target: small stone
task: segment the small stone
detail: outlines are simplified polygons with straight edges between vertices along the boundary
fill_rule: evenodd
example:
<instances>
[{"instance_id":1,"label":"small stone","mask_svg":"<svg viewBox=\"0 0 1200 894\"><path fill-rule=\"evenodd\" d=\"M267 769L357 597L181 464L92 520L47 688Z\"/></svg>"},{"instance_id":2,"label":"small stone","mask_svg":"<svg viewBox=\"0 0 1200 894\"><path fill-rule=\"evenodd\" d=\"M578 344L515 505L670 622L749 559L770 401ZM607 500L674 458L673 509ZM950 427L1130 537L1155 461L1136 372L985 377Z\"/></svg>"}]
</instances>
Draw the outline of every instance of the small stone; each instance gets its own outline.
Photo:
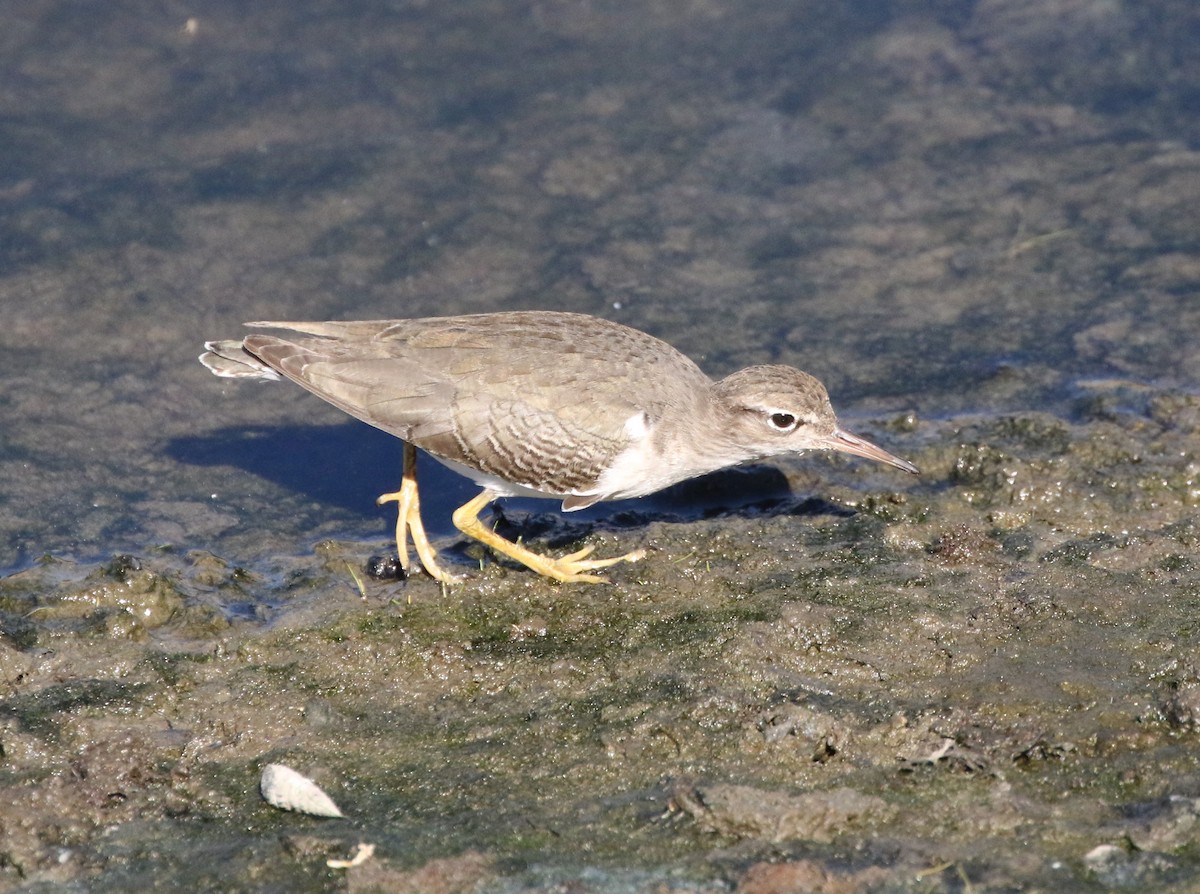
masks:
<instances>
[{"instance_id":1,"label":"small stone","mask_svg":"<svg viewBox=\"0 0 1200 894\"><path fill-rule=\"evenodd\" d=\"M397 556L382 556L376 555L368 558L366 565L367 575L374 580L406 580L406 575Z\"/></svg>"}]
</instances>

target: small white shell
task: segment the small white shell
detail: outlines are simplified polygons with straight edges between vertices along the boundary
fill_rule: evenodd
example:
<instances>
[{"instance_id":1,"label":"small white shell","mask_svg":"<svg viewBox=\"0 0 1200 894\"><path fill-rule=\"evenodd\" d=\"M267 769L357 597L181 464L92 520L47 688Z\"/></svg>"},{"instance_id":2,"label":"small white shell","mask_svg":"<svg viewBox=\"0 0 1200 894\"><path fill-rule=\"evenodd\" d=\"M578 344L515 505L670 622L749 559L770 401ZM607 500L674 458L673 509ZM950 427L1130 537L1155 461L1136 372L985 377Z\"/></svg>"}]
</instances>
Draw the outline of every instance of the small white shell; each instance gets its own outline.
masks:
<instances>
[{"instance_id":1,"label":"small white shell","mask_svg":"<svg viewBox=\"0 0 1200 894\"><path fill-rule=\"evenodd\" d=\"M265 800L271 805L281 809L296 811L323 817L343 817L342 812L324 791L311 780L291 768L281 764L269 764L263 769L260 780L260 790Z\"/></svg>"},{"instance_id":2,"label":"small white shell","mask_svg":"<svg viewBox=\"0 0 1200 894\"><path fill-rule=\"evenodd\" d=\"M1090 869L1097 870L1124 861L1127 856L1127 852L1113 844L1101 844L1091 849L1083 858L1084 862Z\"/></svg>"}]
</instances>

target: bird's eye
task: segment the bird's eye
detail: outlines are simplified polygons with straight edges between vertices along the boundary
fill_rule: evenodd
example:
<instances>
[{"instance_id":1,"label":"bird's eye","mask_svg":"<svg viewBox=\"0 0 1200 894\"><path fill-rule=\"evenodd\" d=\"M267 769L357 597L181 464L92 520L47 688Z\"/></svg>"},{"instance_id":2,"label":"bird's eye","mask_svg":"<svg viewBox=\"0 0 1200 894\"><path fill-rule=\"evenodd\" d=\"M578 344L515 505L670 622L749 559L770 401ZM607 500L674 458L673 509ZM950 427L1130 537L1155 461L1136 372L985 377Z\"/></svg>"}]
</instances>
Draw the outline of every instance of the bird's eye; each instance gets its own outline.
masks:
<instances>
[{"instance_id":1,"label":"bird's eye","mask_svg":"<svg viewBox=\"0 0 1200 894\"><path fill-rule=\"evenodd\" d=\"M792 414L784 412L774 412L769 417L769 423L771 427L780 432L789 432L796 428L797 424L797 417Z\"/></svg>"}]
</instances>

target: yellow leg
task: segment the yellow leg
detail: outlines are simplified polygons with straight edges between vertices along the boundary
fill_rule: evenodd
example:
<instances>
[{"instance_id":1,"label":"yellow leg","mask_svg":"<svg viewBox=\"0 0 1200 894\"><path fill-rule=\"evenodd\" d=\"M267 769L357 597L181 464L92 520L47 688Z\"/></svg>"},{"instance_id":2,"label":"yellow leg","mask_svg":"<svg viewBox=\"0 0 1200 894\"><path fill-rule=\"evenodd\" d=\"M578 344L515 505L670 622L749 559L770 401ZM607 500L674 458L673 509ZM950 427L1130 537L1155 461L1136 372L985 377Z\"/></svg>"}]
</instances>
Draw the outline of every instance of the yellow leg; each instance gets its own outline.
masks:
<instances>
[{"instance_id":1,"label":"yellow leg","mask_svg":"<svg viewBox=\"0 0 1200 894\"><path fill-rule=\"evenodd\" d=\"M586 572L610 566L623 561L634 562L644 557L645 550L637 550L616 558L604 559L586 559L595 548L590 546L558 559L543 556L502 537L480 522L478 516L481 511L498 497L490 489L485 489L476 497L455 511L453 515L453 523L462 533L483 543L494 550L519 562L541 574L563 582L605 583L607 579Z\"/></svg>"},{"instance_id":2,"label":"yellow leg","mask_svg":"<svg viewBox=\"0 0 1200 894\"><path fill-rule=\"evenodd\" d=\"M377 504L381 505L388 502L398 502L398 517L396 527L396 541L400 564L407 574L411 570L408 552L408 537L411 532L413 544L421 564L430 576L444 583L456 582L459 578L443 570L436 560L437 551L430 544L421 520L418 488L416 476L416 448L409 444L404 443L402 484L398 491L384 494L377 498Z\"/></svg>"}]
</instances>

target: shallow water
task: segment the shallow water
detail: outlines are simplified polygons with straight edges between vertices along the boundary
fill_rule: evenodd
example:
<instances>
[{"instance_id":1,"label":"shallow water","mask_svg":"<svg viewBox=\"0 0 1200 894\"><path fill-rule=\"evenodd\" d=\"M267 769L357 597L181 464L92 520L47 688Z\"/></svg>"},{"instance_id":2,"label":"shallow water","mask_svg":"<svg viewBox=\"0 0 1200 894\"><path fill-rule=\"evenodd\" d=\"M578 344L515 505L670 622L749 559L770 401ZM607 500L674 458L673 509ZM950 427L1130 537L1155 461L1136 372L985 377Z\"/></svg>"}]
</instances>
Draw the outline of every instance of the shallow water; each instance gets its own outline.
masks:
<instances>
[{"instance_id":1,"label":"shallow water","mask_svg":"<svg viewBox=\"0 0 1200 894\"><path fill-rule=\"evenodd\" d=\"M34 0L0 37L0 376L0 790L0 886L22 891L147 889L517 891L1189 890L1196 880L1199 539L1200 127L1195 116L1200 18L1191 3L1021 2L874 4L868 12L779 3L380 3L82 7ZM649 548L647 561L614 570L611 587L562 588L501 565L454 537L448 513L474 490L431 462L422 469L427 524L470 584L364 580L366 558L387 552L392 519L372 501L397 483L400 445L291 386L217 381L194 361L204 339L237 336L242 320L403 317L521 308L580 310L628 323L671 341L716 376L754 362L791 362L824 380L845 423L921 466L921 476L818 457L718 475L654 497L560 517L549 502L513 501L499 517L507 532L555 551L585 541L604 554ZM259 769L286 762L325 786L350 819L321 821L275 811L257 796ZM374 858L348 871L325 867L363 840L379 845Z\"/></svg>"}]
</instances>

